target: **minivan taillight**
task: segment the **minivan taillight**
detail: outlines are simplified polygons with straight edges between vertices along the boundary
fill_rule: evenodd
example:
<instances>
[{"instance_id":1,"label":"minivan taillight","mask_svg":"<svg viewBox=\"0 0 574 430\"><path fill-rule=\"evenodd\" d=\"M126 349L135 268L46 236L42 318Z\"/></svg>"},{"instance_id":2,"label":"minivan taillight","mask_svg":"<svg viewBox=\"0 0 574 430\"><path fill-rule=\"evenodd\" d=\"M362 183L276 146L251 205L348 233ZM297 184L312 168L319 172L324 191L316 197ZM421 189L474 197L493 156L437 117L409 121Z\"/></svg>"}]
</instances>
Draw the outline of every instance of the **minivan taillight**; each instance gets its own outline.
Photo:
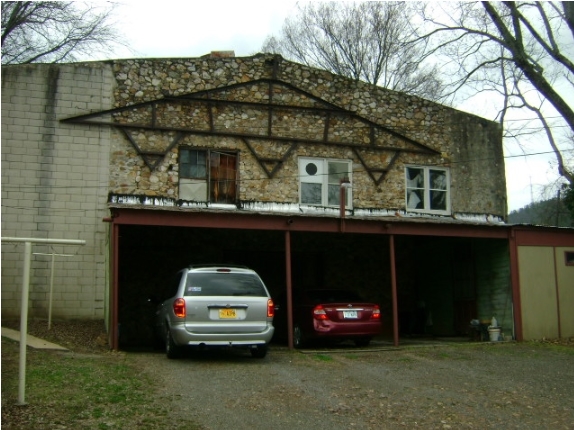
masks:
<instances>
[{"instance_id":1,"label":"minivan taillight","mask_svg":"<svg viewBox=\"0 0 574 430\"><path fill-rule=\"evenodd\" d=\"M329 319L322 305L317 305L313 310L313 315L315 319L320 320L325 320Z\"/></svg>"},{"instance_id":2,"label":"minivan taillight","mask_svg":"<svg viewBox=\"0 0 574 430\"><path fill-rule=\"evenodd\" d=\"M380 319L381 315L380 310L378 305L375 305L372 312L371 317L371 319Z\"/></svg>"},{"instance_id":3,"label":"minivan taillight","mask_svg":"<svg viewBox=\"0 0 574 430\"><path fill-rule=\"evenodd\" d=\"M183 298L179 298L175 300L173 304L173 308L175 316L181 318L185 318L186 316L186 306L185 301Z\"/></svg>"},{"instance_id":4,"label":"minivan taillight","mask_svg":"<svg viewBox=\"0 0 574 430\"><path fill-rule=\"evenodd\" d=\"M267 317L269 317L269 318L274 316L274 310L275 310L273 301L272 299L268 299L267 306Z\"/></svg>"}]
</instances>

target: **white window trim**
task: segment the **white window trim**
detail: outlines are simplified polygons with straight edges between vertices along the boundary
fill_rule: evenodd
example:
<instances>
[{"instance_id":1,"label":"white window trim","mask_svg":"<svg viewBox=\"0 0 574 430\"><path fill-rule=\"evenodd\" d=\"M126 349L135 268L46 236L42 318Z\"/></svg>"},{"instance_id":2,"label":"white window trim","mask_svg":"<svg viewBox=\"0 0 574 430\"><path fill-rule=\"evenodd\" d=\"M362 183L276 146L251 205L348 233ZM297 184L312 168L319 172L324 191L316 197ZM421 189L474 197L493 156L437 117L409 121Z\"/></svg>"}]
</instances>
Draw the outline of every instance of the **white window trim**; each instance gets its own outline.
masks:
<instances>
[{"instance_id":1,"label":"white window trim","mask_svg":"<svg viewBox=\"0 0 574 430\"><path fill-rule=\"evenodd\" d=\"M298 161L299 181L299 204L306 206L339 208L341 204L333 205L328 205L328 162L345 163L348 165L348 179L351 184L353 183L352 176L352 168L353 164L352 160L348 159L325 158L319 157L299 157ZM322 185L322 189L321 204L303 203L302 201L302 183L310 183L303 180L306 177L308 177L302 169L305 162L312 162L322 165L322 176L323 180L320 182ZM346 209L352 209L353 196L352 191L352 185L346 188L346 201L345 205Z\"/></svg>"},{"instance_id":2,"label":"white window trim","mask_svg":"<svg viewBox=\"0 0 574 430\"><path fill-rule=\"evenodd\" d=\"M451 215L451 202L450 179L450 169L446 168L430 166L410 165L406 165L404 170L405 188L405 210L409 212L444 215ZM422 169L424 176L424 203L425 207L421 209L417 209L409 208L408 205L409 196L407 180L407 170L408 168ZM430 209L430 201L431 203L430 194L431 190L430 185L430 171L432 170L445 172L446 176L446 210L436 210Z\"/></svg>"}]
</instances>

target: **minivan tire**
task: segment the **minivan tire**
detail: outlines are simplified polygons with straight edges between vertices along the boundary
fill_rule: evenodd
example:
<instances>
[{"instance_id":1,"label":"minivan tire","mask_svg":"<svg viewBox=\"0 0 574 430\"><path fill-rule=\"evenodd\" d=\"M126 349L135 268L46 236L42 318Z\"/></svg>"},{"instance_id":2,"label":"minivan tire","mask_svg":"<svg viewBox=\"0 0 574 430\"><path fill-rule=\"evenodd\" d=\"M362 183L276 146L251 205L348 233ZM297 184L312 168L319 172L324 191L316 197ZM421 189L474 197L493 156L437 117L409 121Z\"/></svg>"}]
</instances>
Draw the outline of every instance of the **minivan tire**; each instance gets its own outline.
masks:
<instances>
[{"instance_id":1,"label":"minivan tire","mask_svg":"<svg viewBox=\"0 0 574 430\"><path fill-rule=\"evenodd\" d=\"M176 359L181 357L182 353L182 347L175 344L175 343L171 334L171 332L168 328L166 331L167 332L166 337L165 347L166 353L167 358L172 359Z\"/></svg>"},{"instance_id":2,"label":"minivan tire","mask_svg":"<svg viewBox=\"0 0 574 430\"><path fill-rule=\"evenodd\" d=\"M303 333L299 325L295 325L293 329L293 339L294 347L298 349L303 347L305 343L305 338Z\"/></svg>"},{"instance_id":3,"label":"minivan tire","mask_svg":"<svg viewBox=\"0 0 574 430\"><path fill-rule=\"evenodd\" d=\"M250 349L250 350L252 357L261 359L265 357L267 353L268 349L267 345L258 345L257 347L253 348Z\"/></svg>"}]
</instances>

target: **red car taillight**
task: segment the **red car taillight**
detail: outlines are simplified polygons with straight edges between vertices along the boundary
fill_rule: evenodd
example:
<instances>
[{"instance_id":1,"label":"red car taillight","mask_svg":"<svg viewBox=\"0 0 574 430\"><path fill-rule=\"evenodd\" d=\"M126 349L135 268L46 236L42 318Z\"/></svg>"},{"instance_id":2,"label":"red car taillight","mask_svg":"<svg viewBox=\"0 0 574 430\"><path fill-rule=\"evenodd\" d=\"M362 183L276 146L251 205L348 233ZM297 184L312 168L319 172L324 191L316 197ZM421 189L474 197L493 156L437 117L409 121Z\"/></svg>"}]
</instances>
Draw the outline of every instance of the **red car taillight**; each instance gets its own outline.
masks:
<instances>
[{"instance_id":1,"label":"red car taillight","mask_svg":"<svg viewBox=\"0 0 574 430\"><path fill-rule=\"evenodd\" d=\"M174 313L176 317L185 318L186 316L186 306L185 301L183 298L179 298L174 301L173 306Z\"/></svg>"},{"instance_id":2,"label":"red car taillight","mask_svg":"<svg viewBox=\"0 0 574 430\"><path fill-rule=\"evenodd\" d=\"M267 317L273 317L274 315L274 310L275 310L273 301L272 299L268 299L267 308Z\"/></svg>"},{"instance_id":3,"label":"red car taillight","mask_svg":"<svg viewBox=\"0 0 574 430\"><path fill-rule=\"evenodd\" d=\"M318 320L326 320L329 318L328 317L325 311L322 306L323 305L317 305L313 310L313 317Z\"/></svg>"},{"instance_id":4,"label":"red car taillight","mask_svg":"<svg viewBox=\"0 0 574 430\"><path fill-rule=\"evenodd\" d=\"M374 306L371 316L371 319L380 319L381 315L380 310L378 305Z\"/></svg>"}]
</instances>

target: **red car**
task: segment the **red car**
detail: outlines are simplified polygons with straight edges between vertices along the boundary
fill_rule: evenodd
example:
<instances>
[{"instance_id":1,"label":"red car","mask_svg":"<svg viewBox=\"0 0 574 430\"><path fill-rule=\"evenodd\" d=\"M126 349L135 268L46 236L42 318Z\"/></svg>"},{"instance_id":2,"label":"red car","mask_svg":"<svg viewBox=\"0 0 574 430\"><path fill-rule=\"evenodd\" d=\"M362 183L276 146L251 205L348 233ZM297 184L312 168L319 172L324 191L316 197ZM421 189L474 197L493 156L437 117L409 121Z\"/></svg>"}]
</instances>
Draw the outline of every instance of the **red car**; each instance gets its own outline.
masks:
<instances>
[{"instance_id":1,"label":"red car","mask_svg":"<svg viewBox=\"0 0 574 430\"><path fill-rule=\"evenodd\" d=\"M293 306L294 347L299 348L312 339L336 340L340 341L350 339L359 347L368 346L372 338L381 333L381 315L379 305L363 301L357 294L351 291L332 289L318 289L305 291L294 295Z\"/></svg>"}]
</instances>

